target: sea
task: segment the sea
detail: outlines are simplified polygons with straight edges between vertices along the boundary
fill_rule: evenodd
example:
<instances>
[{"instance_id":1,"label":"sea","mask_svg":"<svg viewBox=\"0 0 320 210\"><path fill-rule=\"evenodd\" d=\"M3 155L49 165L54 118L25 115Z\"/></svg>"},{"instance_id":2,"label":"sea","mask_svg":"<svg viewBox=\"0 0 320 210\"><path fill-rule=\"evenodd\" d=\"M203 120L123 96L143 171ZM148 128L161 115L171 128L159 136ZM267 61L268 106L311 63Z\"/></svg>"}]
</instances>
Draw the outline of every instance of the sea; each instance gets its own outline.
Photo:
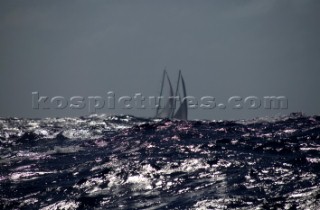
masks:
<instances>
[{"instance_id":1,"label":"sea","mask_svg":"<svg viewBox=\"0 0 320 210\"><path fill-rule=\"evenodd\" d=\"M293 113L285 116L243 120L221 121L195 120L185 121L165 119L148 119L125 115L118 116L94 115L84 117L31 119L19 118L0 118L0 209L40 209L44 210L73 209L247 209L320 209L320 116L307 116L300 113Z\"/></svg>"}]
</instances>

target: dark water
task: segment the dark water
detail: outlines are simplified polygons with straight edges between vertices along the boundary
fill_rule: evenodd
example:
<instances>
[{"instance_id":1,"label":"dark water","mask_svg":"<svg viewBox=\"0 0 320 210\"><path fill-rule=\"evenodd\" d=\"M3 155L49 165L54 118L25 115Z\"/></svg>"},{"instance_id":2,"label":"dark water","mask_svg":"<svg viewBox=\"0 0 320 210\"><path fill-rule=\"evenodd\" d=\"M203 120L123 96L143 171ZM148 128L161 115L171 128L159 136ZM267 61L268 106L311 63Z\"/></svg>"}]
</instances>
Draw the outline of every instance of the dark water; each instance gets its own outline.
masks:
<instances>
[{"instance_id":1,"label":"dark water","mask_svg":"<svg viewBox=\"0 0 320 210\"><path fill-rule=\"evenodd\" d=\"M8 119L0 118L0 209L212 209L320 209L320 116L293 115L276 119L243 121L178 121L142 119L126 116L95 116L79 118L60 118L33 120L12 118Z\"/></svg>"}]
</instances>

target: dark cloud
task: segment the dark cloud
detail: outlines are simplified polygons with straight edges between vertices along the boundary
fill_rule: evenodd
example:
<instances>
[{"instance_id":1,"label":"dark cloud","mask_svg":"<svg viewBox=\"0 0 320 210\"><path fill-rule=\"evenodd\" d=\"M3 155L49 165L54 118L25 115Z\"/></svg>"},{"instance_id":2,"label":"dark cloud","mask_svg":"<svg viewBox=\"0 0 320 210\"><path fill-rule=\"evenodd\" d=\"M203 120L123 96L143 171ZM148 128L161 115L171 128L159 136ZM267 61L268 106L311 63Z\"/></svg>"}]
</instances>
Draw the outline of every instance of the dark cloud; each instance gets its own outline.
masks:
<instances>
[{"instance_id":1,"label":"dark cloud","mask_svg":"<svg viewBox=\"0 0 320 210\"><path fill-rule=\"evenodd\" d=\"M146 95L153 95L158 92L163 68L166 66L173 80L177 77L178 69L181 68L187 84L188 93L197 97L208 95L216 97L217 102L224 102L232 95L246 96L285 95L289 101L289 110L218 110L191 110L190 118L224 119L247 118L300 111L310 114L319 114L320 100L317 94L319 88L320 64L320 30L318 26L320 4L318 0L297 1L251 1L247 0L239 1L99 1L92 2L84 1L55 2L45 1L0 1L0 78L1 90L0 116L14 116L35 117L73 115L88 115L87 109L80 111L62 110L32 110L31 105L31 91L37 91L47 96L61 95L67 97L78 95L88 96L93 95L105 96L111 89L118 96L141 92ZM105 112L134 114L142 116L152 116L154 110L104 110Z\"/></svg>"}]
</instances>

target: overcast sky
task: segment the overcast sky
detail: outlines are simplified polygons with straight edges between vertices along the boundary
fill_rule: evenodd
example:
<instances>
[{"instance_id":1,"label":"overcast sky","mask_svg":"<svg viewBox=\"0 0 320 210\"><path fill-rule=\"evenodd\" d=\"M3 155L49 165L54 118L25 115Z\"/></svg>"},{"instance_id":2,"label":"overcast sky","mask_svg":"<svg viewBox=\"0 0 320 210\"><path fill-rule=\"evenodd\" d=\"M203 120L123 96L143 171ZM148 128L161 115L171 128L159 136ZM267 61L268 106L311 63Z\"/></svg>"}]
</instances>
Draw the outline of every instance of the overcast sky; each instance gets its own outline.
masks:
<instances>
[{"instance_id":1,"label":"overcast sky","mask_svg":"<svg viewBox=\"0 0 320 210\"><path fill-rule=\"evenodd\" d=\"M285 96L288 100L288 109L269 110L261 108L254 110L245 109L235 110L230 108L205 110L201 109L190 110L189 119L247 119L263 116L271 116L300 111L311 115L320 113L319 81L320 77L320 0L234 0L194 1L150 0L120 1L116 0L76 1L32 1L1 0L0 8L0 117L37 117L70 116L89 115L88 109L77 110L32 109L32 92L38 91L41 96L62 96L68 99L72 96L101 96L107 98L107 91L114 91L117 97L124 95L132 96L139 92L146 96L158 95L164 66L174 83L181 68L187 87L187 94L197 97L214 96L217 103L226 103L230 96L256 96L261 99L265 96ZM146 117L154 116L154 109L137 110L111 109L99 109L97 113L118 114L130 114Z\"/></svg>"}]
</instances>

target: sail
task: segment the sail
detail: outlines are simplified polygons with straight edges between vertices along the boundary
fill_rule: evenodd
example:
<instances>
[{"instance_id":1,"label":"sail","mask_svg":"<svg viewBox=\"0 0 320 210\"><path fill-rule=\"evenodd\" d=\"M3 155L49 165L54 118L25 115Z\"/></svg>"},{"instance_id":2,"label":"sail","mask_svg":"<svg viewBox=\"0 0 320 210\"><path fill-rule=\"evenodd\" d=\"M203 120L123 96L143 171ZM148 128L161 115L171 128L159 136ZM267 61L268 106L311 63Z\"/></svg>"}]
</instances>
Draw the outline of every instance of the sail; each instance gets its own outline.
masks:
<instances>
[{"instance_id":1,"label":"sail","mask_svg":"<svg viewBox=\"0 0 320 210\"><path fill-rule=\"evenodd\" d=\"M187 94L186 93L185 83L182 75L180 71L179 70L179 75L177 87L176 96L178 95L178 89L179 81L181 80L182 89L183 93L183 97L182 100L179 94L180 102L180 106L176 112L173 116L173 118L184 120L187 120L188 112L188 106L186 98Z\"/></svg>"},{"instance_id":2,"label":"sail","mask_svg":"<svg viewBox=\"0 0 320 210\"><path fill-rule=\"evenodd\" d=\"M175 95L173 92L171 82L167 73L164 69L161 85L160 95L160 99L158 100L156 114L155 118L168 118L172 119L173 118L183 120L187 120L188 116L188 102L186 99L186 89L184 80L180 70L179 72ZM169 88L169 92L168 97L163 97L163 92L166 82L164 81L167 81ZM176 102L177 98L180 101L179 106L176 112L175 111L176 106ZM161 103L161 100L166 100L165 103ZM164 104L166 104L164 106L160 106ZM179 93L182 91L182 94Z\"/></svg>"},{"instance_id":3,"label":"sail","mask_svg":"<svg viewBox=\"0 0 320 210\"><path fill-rule=\"evenodd\" d=\"M164 71L161 86L160 97L159 102L158 100L158 105L155 118L171 118L174 106L173 90L172 87L171 82L167 73L165 69ZM169 86L169 95L166 103L165 106L161 107L161 99L165 99L164 100L167 98L161 98L162 97L162 93L164 88L165 80L168 82Z\"/></svg>"},{"instance_id":4,"label":"sail","mask_svg":"<svg viewBox=\"0 0 320 210\"><path fill-rule=\"evenodd\" d=\"M176 88L175 93L175 99L173 103L174 103L174 109L176 108L177 98L180 102L181 104L181 98L179 92L179 87L181 75L181 70L179 70L178 79ZM173 118L175 114L175 113L173 110L171 118Z\"/></svg>"}]
</instances>

